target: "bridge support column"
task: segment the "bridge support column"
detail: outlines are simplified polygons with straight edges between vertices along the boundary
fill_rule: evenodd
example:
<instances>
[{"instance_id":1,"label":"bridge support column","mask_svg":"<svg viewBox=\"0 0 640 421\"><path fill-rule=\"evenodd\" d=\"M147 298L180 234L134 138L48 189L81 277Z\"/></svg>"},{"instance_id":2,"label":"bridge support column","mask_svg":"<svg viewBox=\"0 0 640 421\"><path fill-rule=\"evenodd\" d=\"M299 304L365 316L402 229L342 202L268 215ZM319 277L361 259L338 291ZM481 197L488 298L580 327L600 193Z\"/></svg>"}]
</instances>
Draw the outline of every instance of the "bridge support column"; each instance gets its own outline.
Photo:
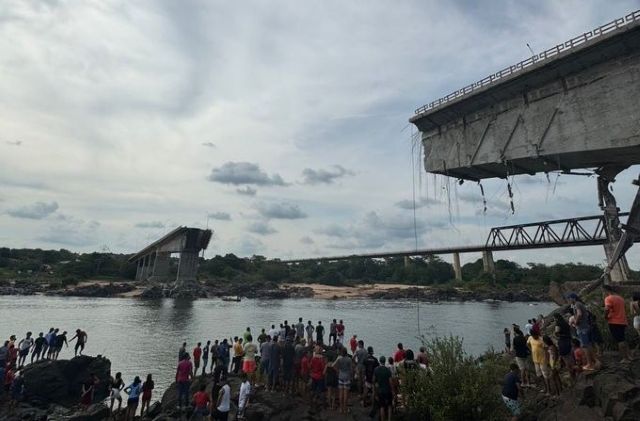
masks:
<instances>
[{"instance_id":1,"label":"bridge support column","mask_svg":"<svg viewBox=\"0 0 640 421\"><path fill-rule=\"evenodd\" d=\"M599 168L597 172L598 176L597 181L599 204L604 213L605 229L607 236L608 242L604 244L604 249L608 264L611 264L615 251L617 245L622 235L622 231L620 227L619 212L615 198L609 189L609 184L615 182L615 176L629 166L618 166L612 165ZM610 279L612 283L620 283L628 281L629 277L629 267L625 256L622 256L612 268L609 274Z\"/></svg>"},{"instance_id":2,"label":"bridge support column","mask_svg":"<svg viewBox=\"0 0 640 421\"><path fill-rule=\"evenodd\" d=\"M410 263L410 257L408 256L404 256L404 267L407 268L409 267Z\"/></svg>"},{"instance_id":3,"label":"bridge support column","mask_svg":"<svg viewBox=\"0 0 640 421\"><path fill-rule=\"evenodd\" d=\"M453 268L455 276L455 280L458 281L462 281L462 274L460 260L460 255L458 252L454 252L456 253L453 253Z\"/></svg>"},{"instance_id":4,"label":"bridge support column","mask_svg":"<svg viewBox=\"0 0 640 421\"><path fill-rule=\"evenodd\" d=\"M492 252L491 250L484 250L482 253L483 267L483 271L486 273L493 275L495 274L495 267Z\"/></svg>"}]
</instances>

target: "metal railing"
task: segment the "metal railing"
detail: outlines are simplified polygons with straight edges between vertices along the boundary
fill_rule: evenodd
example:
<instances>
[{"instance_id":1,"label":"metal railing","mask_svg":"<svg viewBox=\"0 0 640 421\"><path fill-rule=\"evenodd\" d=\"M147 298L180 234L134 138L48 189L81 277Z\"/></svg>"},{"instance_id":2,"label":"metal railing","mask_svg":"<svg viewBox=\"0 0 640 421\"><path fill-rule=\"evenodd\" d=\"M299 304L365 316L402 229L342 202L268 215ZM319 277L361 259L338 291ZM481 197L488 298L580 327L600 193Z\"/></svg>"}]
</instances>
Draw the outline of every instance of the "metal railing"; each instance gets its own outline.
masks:
<instances>
[{"instance_id":1,"label":"metal railing","mask_svg":"<svg viewBox=\"0 0 640 421\"><path fill-rule=\"evenodd\" d=\"M590 31L582 34L554 47L544 51L518 63L503 69L478 81L453 92L446 96L425 105L415 110L415 114L418 115L434 109L454 100L486 86L490 85L503 78L520 72L529 67L537 63L550 59L564 51L571 49L629 24L636 21L640 21L640 9L622 17L614 20Z\"/></svg>"}]
</instances>

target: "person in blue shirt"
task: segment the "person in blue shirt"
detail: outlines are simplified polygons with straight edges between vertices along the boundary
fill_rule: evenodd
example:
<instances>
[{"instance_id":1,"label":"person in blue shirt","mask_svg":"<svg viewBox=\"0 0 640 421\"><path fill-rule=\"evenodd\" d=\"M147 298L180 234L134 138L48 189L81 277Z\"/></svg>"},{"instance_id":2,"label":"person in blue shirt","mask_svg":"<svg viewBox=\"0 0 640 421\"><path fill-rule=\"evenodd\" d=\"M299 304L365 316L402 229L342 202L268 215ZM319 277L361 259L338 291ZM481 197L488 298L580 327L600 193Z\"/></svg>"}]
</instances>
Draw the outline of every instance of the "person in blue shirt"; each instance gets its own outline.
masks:
<instances>
[{"instance_id":1,"label":"person in blue shirt","mask_svg":"<svg viewBox=\"0 0 640 421\"><path fill-rule=\"evenodd\" d=\"M127 413L126 411L125 421L134 420L140 397L142 390L142 384L140 377L136 376L132 384L123 390L129 395L127 403Z\"/></svg>"}]
</instances>

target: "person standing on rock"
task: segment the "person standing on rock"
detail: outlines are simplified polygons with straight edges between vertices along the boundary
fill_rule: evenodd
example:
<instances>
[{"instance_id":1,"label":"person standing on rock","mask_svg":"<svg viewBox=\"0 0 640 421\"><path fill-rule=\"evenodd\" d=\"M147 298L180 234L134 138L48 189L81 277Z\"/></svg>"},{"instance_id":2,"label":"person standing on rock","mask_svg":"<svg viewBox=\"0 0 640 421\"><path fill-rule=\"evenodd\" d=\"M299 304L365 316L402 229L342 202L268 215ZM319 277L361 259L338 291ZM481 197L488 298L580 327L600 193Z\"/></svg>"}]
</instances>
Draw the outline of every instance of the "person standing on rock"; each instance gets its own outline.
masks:
<instances>
[{"instance_id":1,"label":"person standing on rock","mask_svg":"<svg viewBox=\"0 0 640 421\"><path fill-rule=\"evenodd\" d=\"M514 328L513 348L515 355L515 360L518 367L520 371L520 378L522 382L523 387L529 387L529 377L528 373L529 359L528 357L530 352L527 346L527 339L519 328Z\"/></svg>"},{"instance_id":2,"label":"person standing on rock","mask_svg":"<svg viewBox=\"0 0 640 421\"><path fill-rule=\"evenodd\" d=\"M32 332L27 332L26 337L21 340L18 345L19 351L19 355L18 368L23 367L30 350L34 344L34 340L32 337Z\"/></svg>"},{"instance_id":3,"label":"person standing on rock","mask_svg":"<svg viewBox=\"0 0 640 421\"><path fill-rule=\"evenodd\" d=\"M284 392L293 393L294 366L295 356L295 348L290 338L288 338L285 343L282 349L282 368L283 388Z\"/></svg>"},{"instance_id":4,"label":"person standing on rock","mask_svg":"<svg viewBox=\"0 0 640 421\"><path fill-rule=\"evenodd\" d=\"M74 355L82 355L82 353L85 347L88 337L87 333L81 329L77 329L75 335L71 338L69 342L71 342L75 339L76 340L76 344L74 348Z\"/></svg>"},{"instance_id":5,"label":"person standing on rock","mask_svg":"<svg viewBox=\"0 0 640 421\"><path fill-rule=\"evenodd\" d=\"M96 377L94 373L90 373L90 374L86 381L83 383L81 393L80 403L85 409L89 407L93 402L94 393L96 386L99 382L98 378Z\"/></svg>"},{"instance_id":6,"label":"person standing on rock","mask_svg":"<svg viewBox=\"0 0 640 421\"><path fill-rule=\"evenodd\" d=\"M146 380L142 386L142 395L141 402L142 400L141 412L141 416L145 415L144 414L145 408L148 410L150 406L150 402L152 397L152 392L155 387L154 382L152 378L152 374L148 374Z\"/></svg>"},{"instance_id":7,"label":"person standing on rock","mask_svg":"<svg viewBox=\"0 0 640 421\"><path fill-rule=\"evenodd\" d=\"M573 309L576 331L577 335L582 347L586 362L586 364L582 369L592 371L596 369L596 361L592 345L592 335L590 321L590 314L585 305L580 300L576 293L573 292L566 295Z\"/></svg>"},{"instance_id":8,"label":"person standing on rock","mask_svg":"<svg viewBox=\"0 0 640 421\"><path fill-rule=\"evenodd\" d=\"M55 353L53 359L57 360L62 349L65 345L68 349L68 344L66 336L67 335L67 331L62 331L64 332L60 335L56 335L56 346Z\"/></svg>"},{"instance_id":9,"label":"person standing on rock","mask_svg":"<svg viewBox=\"0 0 640 421\"><path fill-rule=\"evenodd\" d=\"M137 408L139 403L139 399L142 392L141 378L137 376L134 379L133 383L124 389L125 393L129 395L127 402L127 409L125 419L125 421L134 421Z\"/></svg>"},{"instance_id":10,"label":"person standing on rock","mask_svg":"<svg viewBox=\"0 0 640 421\"><path fill-rule=\"evenodd\" d=\"M54 359L56 353L57 345L57 337L59 330L60 329L56 328L51 332L50 332L48 336L49 336L48 342L49 346L47 357L49 359Z\"/></svg>"},{"instance_id":11,"label":"person standing on rock","mask_svg":"<svg viewBox=\"0 0 640 421\"><path fill-rule=\"evenodd\" d=\"M210 399L209 394L206 393L206 383L200 384L199 390L195 393L193 397L194 409L193 413L190 419L203 419L210 414Z\"/></svg>"},{"instance_id":12,"label":"person standing on rock","mask_svg":"<svg viewBox=\"0 0 640 421\"><path fill-rule=\"evenodd\" d=\"M574 372L573 368L574 362L572 357L571 330L570 326L560 313L554 313L555 326L555 336L557 340L557 345L559 357L561 358L572 376L570 377L574 378L573 374Z\"/></svg>"},{"instance_id":13,"label":"person standing on rock","mask_svg":"<svg viewBox=\"0 0 640 421\"><path fill-rule=\"evenodd\" d=\"M193 373L193 377L197 376L197 374L199 369L202 353L201 342L198 342L196 346L193 350L193 367L194 365Z\"/></svg>"},{"instance_id":14,"label":"person standing on rock","mask_svg":"<svg viewBox=\"0 0 640 421\"><path fill-rule=\"evenodd\" d=\"M247 327L244 333L243 334L243 342L246 344L248 340L248 337L252 335L250 327Z\"/></svg>"},{"instance_id":15,"label":"person standing on rock","mask_svg":"<svg viewBox=\"0 0 640 421\"><path fill-rule=\"evenodd\" d=\"M189 403L189 391L191 380L192 380L193 366L190 360L188 353L183 355L177 367L175 379L177 383L178 399L178 409L181 410L184 404L185 409Z\"/></svg>"},{"instance_id":16,"label":"person standing on rock","mask_svg":"<svg viewBox=\"0 0 640 421\"><path fill-rule=\"evenodd\" d=\"M187 352L186 348L187 344L186 342L183 342L178 352L178 361L180 362L187 353Z\"/></svg>"},{"instance_id":17,"label":"person standing on rock","mask_svg":"<svg viewBox=\"0 0 640 421\"><path fill-rule=\"evenodd\" d=\"M225 380L228 372L229 362L229 351L231 347L225 338L219 346L218 349L218 360L216 370L216 372L219 365L220 367L220 372Z\"/></svg>"},{"instance_id":18,"label":"person standing on rock","mask_svg":"<svg viewBox=\"0 0 640 421\"><path fill-rule=\"evenodd\" d=\"M124 381L122 380L121 373L117 372L114 379L113 376L110 380L110 413L113 413L113 408L115 400L118 400L118 411L120 411L122 403L122 399L121 392L124 388Z\"/></svg>"},{"instance_id":19,"label":"person standing on rock","mask_svg":"<svg viewBox=\"0 0 640 421\"><path fill-rule=\"evenodd\" d=\"M206 370L208 363L211 342L209 339L202 351L202 359L203 363L202 370L202 376L206 375Z\"/></svg>"},{"instance_id":20,"label":"person standing on rock","mask_svg":"<svg viewBox=\"0 0 640 421\"><path fill-rule=\"evenodd\" d=\"M383 355L379 358L380 365L374 369L373 378L374 382L373 383L374 396L380 411L380 421L385 421L383 420L391 421L393 397L392 390L392 373L390 369L385 366L386 359Z\"/></svg>"},{"instance_id":21,"label":"person standing on rock","mask_svg":"<svg viewBox=\"0 0 640 421\"><path fill-rule=\"evenodd\" d=\"M214 369L214 365L217 365L218 359L218 354L219 344L218 340L214 340L213 344L210 348L210 360L211 358L210 372L213 373Z\"/></svg>"},{"instance_id":22,"label":"person standing on rock","mask_svg":"<svg viewBox=\"0 0 640 421\"><path fill-rule=\"evenodd\" d=\"M43 335L43 332L40 332L38 337L35 339L34 343L34 347L33 351L31 355L31 363L35 362L34 361L34 356L36 360L36 362L40 360L41 354L45 353L44 352L44 347L46 343L46 341Z\"/></svg>"},{"instance_id":23,"label":"person standing on rock","mask_svg":"<svg viewBox=\"0 0 640 421\"><path fill-rule=\"evenodd\" d=\"M49 357L49 350L51 346L52 342L51 341L51 337L54 333L54 329L53 326L45 336L45 342L43 346L42 357L44 359Z\"/></svg>"},{"instance_id":24,"label":"person standing on rock","mask_svg":"<svg viewBox=\"0 0 640 421\"><path fill-rule=\"evenodd\" d=\"M281 362L281 355L282 351L280 346L278 343L278 337L273 337L272 345L269 350L269 371L267 389L269 391L274 391L279 381Z\"/></svg>"},{"instance_id":25,"label":"person standing on rock","mask_svg":"<svg viewBox=\"0 0 640 421\"><path fill-rule=\"evenodd\" d=\"M257 339L259 346L266 342L267 340L268 335L267 335L265 330L264 327L261 331L261 332Z\"/></svg>"},{"instance_id":26,"label":"person standing on rock","mask_svg":"<svg viewBox=\"0 0 640 421\"><path fill-rule=\"evenodd\" d=\"M315 345L314 352L309 364L309 370L311 381L311 401L313 405L318 400L319 400L325 389L325 384L324 380L325 376L326 358L321 354L322 349L319 345Z\"/></svg>"},{"instance_id":27,"label":"person standing on rock","mask_svg":"<svg viewBox=\"0 0 640 421\"><path fill-rule=\"evenodd\" d=\"M318 344L323 344L324 330L324 326L323 326L321 321L318 321L318 324L315 329L316 335L316 340Z\"/></svg>"},{"instance_id":28,"label":"person standing on rock","mask_svg":"<svg viewBox=\"0 0 640 421\"><path fill-rule=\"evenodd\" d=\"M256 345L252 342L253 338L250 333L247 337L247 341L244 345L243 350L243 355L244 355L242 367L242 372L246 374L249 378L252 385L255 384L256 364L256 356L258 349Z\"/></svg>"},{"instance_id":29,"label":"person standing on rock","mask_svg":"<svg viewBox=\"0 0 640 421\"><path fill-rule=\"evenodd\" d=\"M602 285L606 295L604 300L605 312L605 317L608 323L609 329L613 339L617 342L620 355L622 358L622 363L626 363L630 361L629 349L625 339L625 331L628 323L625 311L625 303L623 298L615 292L611 285Z\"/></svg>"},{"instance_id":30,"label":"person standing on rock","mask_svg":"<svg viewBox=\"0 0 640 421\"><path fill-rule=\"evenodd\" d=\"M219 391L218 396L216 403L216 409L212 418L217 421L228 421L229 414L231 407L231 390L227 380L223 380L223 384Z\"/></svg>"},{"instance_id":31,"label":"person standing on rock","mask_svg":"<svg viewBox=\"0 0 640 421\"><path fill-rule=\"evenodd\" d=\"M313 341L313 334L315 330L314 326L312 324L311 320L309 320L307 325L305 329L306 331L307 341L309 345L311 345Z\"/></svg>"},{"instance_id":32,"label":"person standing on rock","mask_svg":"<svg viewBox=\"0 0 640 421\"><path fill-rule=\"evenodd\" d=\"M328 341L328 345L336 344L337 340L337 329L336 331L337 322L334 318L330 324L329 332L330 330Z\"/></svg>"},{"instance_id":33,"label":"person standing on rock","mask_svg":"<svg viewBox=\"0 0 640 421\"><path fill-rule=\"evenodd\" d=\"M302 317L300 317L299 320L299 322L295 325L296 337L300 339L300 340L304 339L305 328Z\"/></svg>"},{"instance_id":34,"label":"person standing on rock","mask_svg":"<svg viewBox=\"0 0 640 421\"><path fill-rule=\"evenodd\" d=\"M343 320L339 320L339 322L336 326L337 342L341 344L344 344L345 326L343 322Z\"/></svg>"},{"instance_id":35,"label":"person standing on rock","mask_svg":"<svg viewBox=\"0 0 640 421\"><path fill-rule=\"evenodd\" d=\"M236 419L243 419L246 409L249 404L252 386L250 382L245 373L241 373L240 378L242 382L240 386L238 401L238 409Z\"/></svg>"},{"instance_id":36,"label":"person standing on rock","mask_svg":"<svg viewBox=\"0 0 640 421\"><path fill-rule=\"evenodd\" d=\"M340 355L332 365L338 370L338 383L339 399L340 413L347 414L347 410L350 386L353 376L353 360L347 354L346 348L340 348Z\"/></svg>"}]
</instances>

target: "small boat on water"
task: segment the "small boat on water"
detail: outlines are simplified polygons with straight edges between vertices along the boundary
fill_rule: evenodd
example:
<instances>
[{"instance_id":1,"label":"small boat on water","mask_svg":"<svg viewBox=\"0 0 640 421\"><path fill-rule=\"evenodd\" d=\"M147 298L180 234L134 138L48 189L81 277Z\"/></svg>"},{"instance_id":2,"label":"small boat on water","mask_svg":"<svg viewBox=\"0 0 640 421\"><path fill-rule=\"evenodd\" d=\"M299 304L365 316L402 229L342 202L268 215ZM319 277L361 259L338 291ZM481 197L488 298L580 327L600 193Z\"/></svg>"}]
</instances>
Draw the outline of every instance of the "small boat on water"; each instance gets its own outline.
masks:
<instances>
[{"instance_id":1,"label":"small boat on water","mask_svg":"<svg viewBox=\"0 0 640 421\"><path fill-rule=\"evenodd\" d=\"M224 296L220 299L222 299L222 301L235 302L240 302L241 300L242 299L238 296Z\"/></svg>"}]
</instances>

